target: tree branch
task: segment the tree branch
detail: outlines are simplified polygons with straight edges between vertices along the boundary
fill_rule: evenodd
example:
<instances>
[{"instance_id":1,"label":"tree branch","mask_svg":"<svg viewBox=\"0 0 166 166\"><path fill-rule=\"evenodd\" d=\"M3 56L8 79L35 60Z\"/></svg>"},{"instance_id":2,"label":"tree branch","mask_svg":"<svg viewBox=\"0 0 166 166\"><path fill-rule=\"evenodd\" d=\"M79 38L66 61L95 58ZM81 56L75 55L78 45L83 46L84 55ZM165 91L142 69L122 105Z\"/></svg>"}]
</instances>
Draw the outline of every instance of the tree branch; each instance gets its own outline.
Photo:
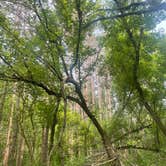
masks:
<instances>
[{"instance_id":1,"label":"tree branch","mask_svg":"<svg viewBox=\"0 0 166 166\"><path fill-rule=\"evenodd\" d=\"M147 2L137 2L135 3L131 3L130 5L122 7L120 7L113 9L109 8L99 9L96 11L103 11L110 12L119 11L123 10L124 11L132 9L138 7L143 7L149 3Z\"/></svg>"},{"instance_id":2,"label":"tree branch","mask_svg":"<svg viewBox=\"0 0 166 166\"><path fill-rule=\"evenodd\" d=\"M165 152L160 150L160 149L151 148L147 147L143 147L134 145L127 145L125 146L121 146L116 148L120 150L130 149L134 149L143 150L155 152L164 152L165 154Z\"/></svg>"},{"instance_id":3,"label":"tree branch","mask_svg":"<svg viewBox=\"0 0 166 166\"><path fill-rule=\"evenodd\" d=\"M72 73L74 68L77 64L79 60L79 54L80 50L81 38L82 24L82 17L81 4L80 0L76 0L76 7L78 18L78 30L77 39L76 50L75 55L75 59L73 64L71 64L70 69L70 75L73 79L73 73ZM80 65L77 67L80 68Z\"/></svg>"},{"instance_id":4,"label":"tree branch","mask_svg":"<svg viewBox=\"0 0 166 166\"><path fill-rule=\"evenodd\" d=\"M164 135L166 136L166 127L165 127L157 113L152 108L146 100L144 94L143 90L138 79L139 62L140 60L140 47L143 33L143 29L141 27L140 31L140 35L138 43L136 41L134 38L132 31L129 28L127 23L123 18L122 20L123 22L127 33L131 42L131 43L133 46L135 54L135 57L133 65L133 78L134 86L138 93L140 98L141 102L144 106L152 118L158 126ZM163 3L153 8L153 10L156 11L155 9L159 10L160 9L164 6L166 10L166 3ZM118 7L121 7L121 5L118 0L114 0ZM122 10L120 11L123 16L124 12Z\"/></svg>"},{"instance_id":5,"label":"tree branch","mask_svg":"<svg viewBox=\"0 0 166 166\"><path fill-rule=\"evenodd\" d=\"M136 12L130 12L122 14L120 14L112 16L104 17L100 17L86 24L83 28L85 28L85 29L89 27L91 25L100 21L111 20L113 20L119 18L123 18L129 16L136 15L140 15L150 13L159 11L164 10L166 10L166 2L164 2L158 5L149 7L148 9L135 11Z\"/></svg>"},{"instance_id":6,"label":"tree branch","mask_svg":"<svg viewBox=\"0 0 166 166\"><path fill-rule=\"evenodd\" d=\"M3 80L11 81L16 82L23 82L34 85L35 86L42 88L48 95L52 95L56 97L62 97L60 93L57 93L45 85L41 82L37 82L37 81L26 78L23 77L19 75L18 77L16 74L11 75L13 76L8 76L3 73L0 73L0 79Z\"/></svg>"},{"instance_id":7,"label":"tree branch","mask_svg":"<svg viewBox=\"0 0 166 166\"><path fill-rule=\"evenodd\" d=\"M148 125L139 127L139 128L133 130L126 133L122 135L118 138L110 142L114 143L118 141L123 139L125 137L136 132L138 132L145 129L145 128L149 128L153 125L151 124Z\"/></svg>"}]
</instances>

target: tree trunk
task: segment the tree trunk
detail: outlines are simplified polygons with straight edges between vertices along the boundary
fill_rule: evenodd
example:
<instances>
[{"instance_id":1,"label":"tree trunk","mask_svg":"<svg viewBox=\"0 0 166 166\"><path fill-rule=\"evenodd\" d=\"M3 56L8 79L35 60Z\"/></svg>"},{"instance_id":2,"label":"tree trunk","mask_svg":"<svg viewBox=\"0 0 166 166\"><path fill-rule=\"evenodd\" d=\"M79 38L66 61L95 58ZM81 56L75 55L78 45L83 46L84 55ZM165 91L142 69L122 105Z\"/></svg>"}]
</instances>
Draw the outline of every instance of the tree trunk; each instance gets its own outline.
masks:
<instances>
[{"instance_id":1,"label":"tree trunk","mask_svg":"<svg viewBox=\"0 0 166 166\"><path fill-rule=\"evenodd\" d=\"M21 135L20 133L19 137L18 146L17 155L16 162L16 166L22 166L23 157L24 151L24 139Z\"/></svg>"},{"instance_id":2,"label":"tree trunk","mask_svg":"<svg viewBox=\"0 0 166 166\"><path fill-rule=\"evenodd\" d=\"M91 100L92 108L94 108L95 101L94 90L95 92L94 85L94 76L92 76L91 81L91 91L90 89L91 95Z\"/></svg>"},{"instance_id":3,"label":"tree trunk","mask_svg":"<svg viewBox=\"0 0 166 166\"><path fill-rule=\"evenodd\" d=\"M136 88L139 94L141 101L152 118L155 122L156 124L165 136L166 136L166 127L165 127L157 113L156 114L155 109L154 111L150 105L149 105L144 96L143 91L139 83L140 82L136 82Z\"/></svg>"},{"instance_id":4,"label":"tree trunk","mask_svg":"<svg viewBox=\"0 0 166 166\"><path fill-rule=\"evenodd\" d=\"M8 131L7 136L6 147L4 151L3 164L3 166L8 166L9 162L9 156L11 152L10 153L11 148L12 136L12 131L13 125L12 127L13 123L13 118L15 103L14 104L15 100L15 94L13 94L11 104L11 110L9 120Z\"/></svg>"},{"instance_id":5,"label":"tree trunk","mask_svg":"<svg viewBox=\"0 0 166 166\"><path fill-rule=\"evenodd\" d=\"M0 126L1 124L3 114L3 110L6 97L7 93L8 82L5 82L3 90L3 93L0 100Z\"/></svg>"},{"instance_id":6,"label":"tree trunk","mask_svg":"<svg viewBox=\"0 0 166 166\"><path fill-rule=\"evenodd\" d=\"M42 132L42 138L41 153L41 165L43 166L47 166L48 156L48 137L49 129L48 125L46 126L44 126Z\"/></svg>"},{"instance_id":7,"label":"tree trunk","mask_svg":"<svg viewBox=\"0 0 166 166\"><path fill-rule=\"evenodd\" d=\"M66 81L66 83L72 83L75 87L75 91L77 94L79 98L74 98L70 96L68 96L68 100L69 99L79 104L80 106L90 119L98 131L98 132L100 135L103 142L104 147L106 151L108 157L111 161L112 162L111 165L114 166L121 166L121 161L120 163L119 157L116 151L113 147L110 141L110 139L106 133L103 129L98 121L91 111L90 111L88 107L85 99L82 93L81 88L78 82L77 82L71 77L69 77Z\"/></svg>"},{"instance_id":8,"label":"tree trunk","mask_svg":"<svg viewBox=\"0 0 166 166\"><path fill-rule=\"evenodd\" d=\"M84 155L87 156L88 155L88 151L87 144L88 146L87 141L87 133L85 133L84 138Z\"/></svg>"},{"instance_id":9,"label":"tree trunk","mask_svg":"<svg viewBox=\"0 0 166 166\"><path fill-rule=\"evenodd\" d=\"M19 129L18 120L19 107L20 103L20 98L18 97L16 97L16 103L14 111L13 119L12 130L12 138L11 147L9 159L9 165L13 165L16 161L17 148L18 138Z\"/></svg>"},{"instance_id":10,"label":"tree trunk","mask_svg":"<svg viewBox=\"0 0 166 166\"><path fill-rule=\"evenodd\" d=\"M98 131L102 139L104 147L106 151L107 155L110 160L112 160L112 161L111 165L114 166L121 166L121 164L118 156L116 151L113 147L111 143L109 138L106 133L101 126L95 117L90 111L87 106L86 102L79 87L76 87L76 91L79 97L81 102L79 103L82 108L91 120L93 124L94 124Z\"/></svg>"},{"instance_id":11,"label":"tree trunk","mask_svg":"<svg viewBox=\"0 0 166 166\"><path fill-rule=\"evenodd\" d=\"M55 127L57 123L57 113L59 108L60 100L61 99L58 99L57 104L54 110L53 119L51 127L50 140L49 150L49 154L50 154L53 147L54 142L55 128Z\"/></svg>"},{"instance_id":12,"label":"tree trunk","mask_svg":"<svg viewBox=\"0 0 166 166\"><path fill-rule=\"evenodd\" d=\"M67 114L67 99L64 98L64 116L63 123L60 133L58 140L59 155L60 159L60 165L63 166L65 165L64 159L64 155L63 140L63 136L65 131L66 125L66 120L67 116L66 118Z\"/></svg>"}]
</instances>

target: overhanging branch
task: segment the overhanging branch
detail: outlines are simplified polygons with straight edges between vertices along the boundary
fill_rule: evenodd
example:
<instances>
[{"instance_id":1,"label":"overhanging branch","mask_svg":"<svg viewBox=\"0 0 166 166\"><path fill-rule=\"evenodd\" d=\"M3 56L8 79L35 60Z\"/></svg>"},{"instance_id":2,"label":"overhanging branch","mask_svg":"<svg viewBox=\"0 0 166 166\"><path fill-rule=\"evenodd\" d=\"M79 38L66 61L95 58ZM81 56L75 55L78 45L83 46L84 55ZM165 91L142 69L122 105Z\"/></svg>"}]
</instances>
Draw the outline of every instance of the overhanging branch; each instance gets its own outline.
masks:
<instances>
[{"instance_id":1,"label":"overhanging branch","mask_svg":"<svg viewBox=\"0 0 166 166\"><path fill-rule=\"evenodd\" d=\"M149 7L148 9L135 11L136 12L130 12L116 15L112 16L104 17L100 17L94 20L93 20L85 25L83 28L87 28L91 25L100 21L111 20L115 20L113 19L128 17L126 16L139 15L137 16L144 14L155 12L163 10L166 10L166 2L164 2L158 5Z\"/></svg>"},{"instance_id":2,"label":"overhanging branch","mask_svg":"<svg viewBox=\"0 0 166 166\"><path fill-rule=\"evenodd\" d=\"M129 10L129 9L138 7L147 5L149 3L145 2L138 2L134 3L131 3L130 5L118 8L114 9L107 8L105 9L100 9L98 10L107 11L116 11L120 10L118 11L123 10Z\"/></svg>"},{"instance_id":3,"label":"overhanging branch","mask_svg":"<svg viewBox=\"0 0 166 166\"><path fill-rule=\"evenodd\" d=\"M3 73L0 73L0 80L7 81L18 82L22 82L26 83L42 88L48 95L52 95L56 97L62 97L61 94L54 91L48 87L48 86L41 82L37 82L37 81L31 79L25 78L19 75L18 77L16 74L11 75L13 76L8 76Z\"/></svg>"}]
</instances>

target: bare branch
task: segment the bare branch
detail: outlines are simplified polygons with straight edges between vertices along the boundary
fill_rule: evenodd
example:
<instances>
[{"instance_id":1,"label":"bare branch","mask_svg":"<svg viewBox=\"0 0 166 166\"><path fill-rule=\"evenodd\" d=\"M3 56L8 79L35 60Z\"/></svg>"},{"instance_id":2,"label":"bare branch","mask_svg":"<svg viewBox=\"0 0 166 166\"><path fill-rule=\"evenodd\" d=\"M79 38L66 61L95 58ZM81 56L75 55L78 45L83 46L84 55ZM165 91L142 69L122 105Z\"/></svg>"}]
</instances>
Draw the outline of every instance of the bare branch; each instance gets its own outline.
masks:
<instances>
[{"instance_id":1,"label":"bare branch","mask_svg":"<svg viewBox=\"0 0 166 166\"><path fill-rule=\"evenodd\" d=\"M165 154L165 152L160 150L160 149L151 148L147 147L143 147L134 145L127 145L125 146L121 146L116 148L120 150L130 149L134 149L143 150L155 152L164 152Z\"/></svg>"}]
</instances>

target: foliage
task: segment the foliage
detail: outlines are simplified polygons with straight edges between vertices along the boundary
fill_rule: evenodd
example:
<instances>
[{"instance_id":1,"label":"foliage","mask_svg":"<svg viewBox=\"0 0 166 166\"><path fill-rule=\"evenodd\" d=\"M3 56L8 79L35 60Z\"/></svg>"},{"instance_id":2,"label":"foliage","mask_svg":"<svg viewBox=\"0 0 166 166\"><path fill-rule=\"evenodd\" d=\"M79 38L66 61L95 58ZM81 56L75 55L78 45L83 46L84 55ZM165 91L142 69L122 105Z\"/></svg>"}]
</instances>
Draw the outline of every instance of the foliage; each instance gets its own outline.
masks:
<instances>
[{"instance_id":1,"label":"foliage","mask_svg":"<svg viewBox=\"0 0 166 166\"><path fill-rule=\"evenodd\" d=\"M103 163L111 161L111 165L121 165L120 161L125 165L164 165L165 144L165 105L164 100L166 95L165 86L166 72L165 68L166 64L165 48L166 40L165 35L154 31L157 24L164 20L166 3L160 0L156 1L123 1L119 0L113 1L74 0L24 1L9 1L3 0L0 4L6 7L0 13L0 80L8 83L6 87L0 81L0 111L2 115L0 123L0 133L2 140L0 144L1 160L0 164L7 165L11 163L17 165L19 161L24 165L75 165L103 165ZM97 84L94 79L94 92L89 92L88 102L84 94L84 86L89 77L93 73L100 77L98 71L101 65L100 75L111 79L111 87L102 88L109 93L111 88L112 110L105 110L105 102L101 104L104 108L99 108L98 100L93 102L92 96L96 95L99 99L99 93ZM92 43L91 37L94 37L96 43ZM106 98L104 92L101 96ZM72 109L73 104L76 110ZM7 164L4 163L7 158Z\"/></svg>"}]
</instances>

